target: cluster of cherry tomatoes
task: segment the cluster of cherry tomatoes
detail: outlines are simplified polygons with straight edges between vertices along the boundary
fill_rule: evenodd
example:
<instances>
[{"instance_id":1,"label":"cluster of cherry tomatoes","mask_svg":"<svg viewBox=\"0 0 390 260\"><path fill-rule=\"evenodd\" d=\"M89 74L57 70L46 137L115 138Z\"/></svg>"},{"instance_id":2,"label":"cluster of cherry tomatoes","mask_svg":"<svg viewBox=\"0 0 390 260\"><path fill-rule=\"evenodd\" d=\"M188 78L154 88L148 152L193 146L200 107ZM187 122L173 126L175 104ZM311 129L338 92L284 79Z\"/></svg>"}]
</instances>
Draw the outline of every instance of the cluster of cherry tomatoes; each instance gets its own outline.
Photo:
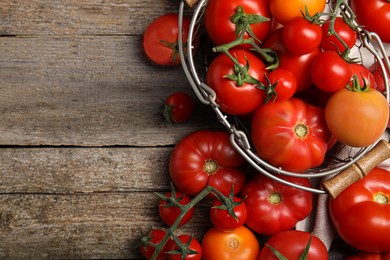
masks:
<instances>
[{"instance_id":1,"label":"cluster of cherry tomatoes","mask_svg":"<svg viewBox=\"0 0 390 260\"><path fill-rule=\"evenodd\" d=\"M250 120L251 141L260 157L276 167L299 173L324 164L325 155L336 141L355 147L367 146L378 140L387 127L389 116L388 103L382 92L385 92L382 71L376 66L368 68L350 56L351 48L358 48L356 28L349 18L341 17L336 9L326 15L322 14L326 4L325 0L306 1L264 0L209 0L204 13L204 25L208 36L214 45L213 54L207 67L205 82L216 94L217 102L224 113ZM328 252L321 240L307 232L294 230L294 226L312 212L313 195L269 179L263 175L243 170L244 160L231 145L228 132L203 130L191 133L178 142L172 152L169 163L169 172L173 187L172 191L160 196L159 214L164 222L169 226L168 230L154 229L142 238L141 252L148 259L283 259L328 259ZM329 210L334 224L341 237L349 244L359 250L376 254L388 252L390 247L390 221L388 212L390 208L390 180L388 172L376 169L365 180L354 184L337 198L331 201ZM151 23L144 34L144 49L148 57L157 64L168 66L180 64L177 42L177 14L167 14L160 17ZM200 240L192 236L173 234L176 228L189 222L193 215L194 206L202 199L209 200L211 227ZM352 0L350 12L357 11L362 23L370 16L359 7L371 1ZM311 183L305 178L281 177L290 182L309 187ZM389 30L383 30L383 25L372 25L369 30L376 30L386 42ZM183 18L183 43L187 40L189 19ZM182 110L190 111L194 103L181 101ZM259 243L258 234L268 237L265 245ZM390 15L390 3L382 3L387 9ZM333 1L337 4L346 4L345 1Z\"/></svg>"}]
</instances>

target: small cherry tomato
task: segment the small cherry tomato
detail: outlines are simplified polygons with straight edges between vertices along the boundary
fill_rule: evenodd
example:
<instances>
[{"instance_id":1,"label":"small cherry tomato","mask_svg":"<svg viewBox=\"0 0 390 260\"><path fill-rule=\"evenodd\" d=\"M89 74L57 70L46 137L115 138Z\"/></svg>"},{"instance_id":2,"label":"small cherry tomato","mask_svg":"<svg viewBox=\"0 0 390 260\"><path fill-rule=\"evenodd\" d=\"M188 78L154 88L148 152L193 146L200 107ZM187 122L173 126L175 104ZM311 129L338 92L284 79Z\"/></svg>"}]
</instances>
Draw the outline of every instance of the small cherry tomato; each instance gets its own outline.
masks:
<instances>
[{"instance_id":1,"label":"small cherry tomato","mask_svg":"<svg viewBox=\"0 0 390 260\"><path fill-rule=\"evenodd\" d=\"M180 251L180 247L175 243L171 243L171 246L169 251L171 252L167 254L169 260L201 260L202 258L202 249L201 245L197 239L191 236L185 234L183 235L179 235L178 238L184 246L186 250ZM175 251L177 251L177 253L173 253Z\"/></svg>"},{"instance_id":2,"label":"small cherry tomato","mask_svg":"<svg viewBox=\"0 0 390 260\"><path fill-rule=\"evenodd\" d=\"M290 99L295 93L297 89L297 82L295 76L288 70L281 68L277 68L266 75L269 81L265 89L267 96L266 101L268 100L273 102L278 101L284 101Z\"/></svg>"},{"instance_id":3,"label":"small cherry tomato","mask_svg":"<svg viewBox=\"0 0 390 260\"><path fill-rule=\"evenodd\" d=\"M234 197L233 200L230 200L231 204L230 207L234 210L235 217L231 215L228 211L228 206L223 204L219 199L216 199L210 209L210 214L211 220L214 226L219 229L223 231L231 231L235 229L244 225L247 217L247 209L245 204L243 200L237 197Z\"/></svg>"},{"instance_id":4,"label":"small cherry tomato","mask_svg":"<svg viewBox=\"0 0 390 260\"><path fill-rule=\"evenodd\" d=\"M161 218L167 225L172 226L179 216L181 212L179 208L168 201L166 201L170 198L172 199L172 192L168 192L165 196L167 200L161 199L159 203L159 214ZM179 191L175 191L176 199L177 202L182 205L185 205L191 202L191 197L188 196ZM181 221L180 220L179 226L183 225L189 222L192 218L194 214L194 207L192 207L184 216Z\"/></svg>"},{"instance_id":5,"label":"small cherry tomato","mask_svg":"<svg viewBox=\"0 0 390 260\"><path fill-rule=\"evenodd\" d=\"M144 240L148 242L152 243L156 245L160 243L163 240L167 233L165 230L154 228L156 229L153 229L147 234L140 239L142 243L140 247L141 254L147 259L151 259L155 252L155 248L152 246L145 243ZM167 259L167 257L166 253L169 249L171 245L172 241L170 237L164 246L162 250L159 253L156 259L157 260L162 260Z\"/></svg>"},{"instance_id":6,"label":"small cherry tomato","mask_svg":"<svg viewBox=\"0 0 390 260\"><path fill-rule=\"evenodd\" d=\"M183 92L176 92L169 95L167 99L163 101L164 108L163 113L165 120L170 123L178 123L185 122L189 120L193 114L195 107L195 103L191 96Z\"/></svg>"},{"instance_id":7,"label":"small cherry tomato","mask_svg":"<svg viewBox=\"0 0 390 260\"><path fill-rule=\"evenodd\" d=\"M344 52L346 48L340 40L333 34L329 34L330 20L327 20L322 26L322 38L320 46L324 50L331 50L340 53ZM357 38L357 33L347 24L345 22L342 17L336 17L334 24L334 30L337 34L344 42L349 49L353 47L356 42Z\"/></svg>"}]
</instances>

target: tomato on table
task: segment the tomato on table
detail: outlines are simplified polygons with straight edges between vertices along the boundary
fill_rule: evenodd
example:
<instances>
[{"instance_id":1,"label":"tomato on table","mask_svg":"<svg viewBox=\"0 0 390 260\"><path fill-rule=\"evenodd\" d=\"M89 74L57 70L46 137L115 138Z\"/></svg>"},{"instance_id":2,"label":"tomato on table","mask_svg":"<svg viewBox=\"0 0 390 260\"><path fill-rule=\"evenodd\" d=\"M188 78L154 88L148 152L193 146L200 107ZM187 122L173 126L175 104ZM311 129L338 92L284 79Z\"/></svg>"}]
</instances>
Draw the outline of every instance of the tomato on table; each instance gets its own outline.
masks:
<instances>
[{"instance_id":1,"label":"tomato on table","mask_svg":"<svg viewBox=\"0 0 390 260\"><path fill-rule=\"evenodd\" d=\"M303 219L311 213L312 209L312 203L313 197L312 193L288 186L258 173L246 183L241 192L241 197L245 198L245 202L247 207L247 216L246 225L258 234L267 235L273 235L279 232L291 229L295 226L298 221ZM283 175L282 179L307 187L311 187L310 181L306 178L288 177Z\"/></svg>"},{"instance_id":2,"label":"tomato on table","mask_svg":"<svg viewBox=\"0 0 390 260\"><path fill-rule=\"evenodd\" d=\"M191 96L186 93L182 92L174 92L168 96L165 100L162 100L164 107L163 111L163 115L166 121L170 123L180 123L185 122L189 120L193 114L195 107L195 103Z\"/></svg>"},{"instance_id":3,"label":"tomato on table","mask_svg":"<svg viewBox=\"0 0 390 260\"><path fill-rule=\"evenodd\" d=\"M362 179L354 183L347 188L334 199L330 199L329 204L329 212L333 223L339 235L346 243L359 250L367 252L389 252L390 244L390 172L384 169L379 168L375 168Z\"/></svg>"},{"instance_id":4,"label":"tomato on table","mask_svg":"<svg viewBox=\"0 0 390 260\"><path fill-rule=\"evenodd\" d=\"M181 212L180 208L176 206L169 202L168 199L173 197L174 196L172 192L169 192L164 195L167 199L168 200L161 199L160 198L159 205L159 214L161 218L167 225L172 226L175 222L179 216ZM191 202L191 197L179 191L175 191L175 197L177 202L183 206ZM180 220L179 226L183 225L189 222L192 218L194 214L194 210L193 206L184 216L181 221Z\"/></svg>"},{"instance_id":5,"label":"tomato on table","mask_svg":"<svg viewBox=\"0 0 390 260\"><path fill-rule=\"evenodd\" d=\"M326 0L287 0L289 1L283 0L271 0L270 3L270 9L271 13L276 21L283 25L284 25L293 18L302 16L301 12L305 12L305 6L309 12L311 16L319 12L323 12L326 4Z\"/></svg>"},{"instance_id":6,"label":"tomato on table","mask_svg":"<svg viewBox=\"0 0 390 260\"><path fill-rule=\"evenodd\" d=\"M247 208L244 200L238 197L234 197L231 199L229 199L230 205L233 210L235 217L231 215L228 209L228 205L223 204L218 198L214 201L210 209L210 217L212 222L215 227L223 231L231 231L235 229L244 225L247 218Z\"/></svg>"},{"instance_id":7,"label":"tomato on table","mask_svg":"<svg viewBox=\"0 0 390 260\"><path fill-rule=\"evenodd\" d=\"M145 240L156 245L160 243L163 240L167 233L166 231L162 229L154 228L155 229L151 229L149 233L144 236L141 240L142 242L145 238ZM156 251L154 247L143 242L140 246L140 250L142 255L147 259L151 259L155 252ZM169 249L171 245L172 241L170 237L163 248L158 254L156 258L156 260L163 260L168 258L167 254L166 253Z\"/></svg>"},{"instance_id":8,"label":"tomato on table","mask_svg":"<svg viewBox=\"0 0 390 260\"><path fill-rule=\"evenodd\" d=\"M234 183L234 193L236 194L240 191L246 180L246 175L240 167L244 164L244 159L235 149L230 142L230 134L226 131L197 130L189 134L180 140L173 149L170 157L169 166L170 176L176 188L182 192L189 195L196 195L208 185L212 186L228 197Z\"/></svg>"},{"instance_id":9,"label":"tomato on table","mask_svg":"<svg viewBox=\"0 0 390 260\"><path fill-rule=\"evenodd\" d=\"M209 66L206 77L206 84L216 92L216 100L219 105L221 110L232 115L244 115L253 111L264 102L266 94L264 90L257 88L257 86L264 80L265 66L261 59L249 51L240 49L231 50L231 55L236 58L244 70L240 72L231 59L224 53L219 54L211 63Z\"/></svg>"},{"instance_id":10,"label":"tomato on table","mask_svg":"<svg viewBox=\"0 0 390 260\"><path fill-rule=\"evenodd\" d=\"M243 226L229 232L225 232L213 227L207 231L202 240L203 258L205 260L233 260L256 260L258 256L260 250L260 246L258 241L256 237L251 230Z\"/></svg>"},{"instance_id":11,"label":"tomato on table","mask_svg":"<svg viewBox=\"0 0 390 260\"><path fill-rule=\"evenodd\" d=\"M328 260L328 253L327 249L321 240L317 237L308 232L295 230L288 230L276 234L270 237L266 244L261 251L258 260L277 260L279 259L271 249L271 247L281 254L287 259L291 260L296 259L319 260ZM309 242L310 243L308 251L306 257L304 258L305 253L305 249Z\"/></svg>"},{"instance_id":12,"label":"tomato on table","mask_svg":"<svg viewBox=\"0 0 390 260\"><path fill-rule=\"evenodd\" d=\"M174 242L172 242L167 254L169 260L201 260L202 258L203 250L202 252L202 247L199 241L195 238L191 236L184 234L183 235L179 235L178 238L183 245L185 246L185 250L181 251L179 246Z\"/></svg>"},{"instance_id":13,"label":"tomato on table","mask_svg":"<svg viewBox=\"0 0 390 260\"><path fill-rule=\"evenodd\" d=\"M156 64L164 66L171 66L180 65L180 57L178 47L178 14L174 13L168 13L170 14L165 14L158 17L150 23L144 32L143 37L143 48L147 56L150 60ZM186 43L190 21L188 18L184 17L183 20L183 43Z\"/></svg>"}]
</instances>

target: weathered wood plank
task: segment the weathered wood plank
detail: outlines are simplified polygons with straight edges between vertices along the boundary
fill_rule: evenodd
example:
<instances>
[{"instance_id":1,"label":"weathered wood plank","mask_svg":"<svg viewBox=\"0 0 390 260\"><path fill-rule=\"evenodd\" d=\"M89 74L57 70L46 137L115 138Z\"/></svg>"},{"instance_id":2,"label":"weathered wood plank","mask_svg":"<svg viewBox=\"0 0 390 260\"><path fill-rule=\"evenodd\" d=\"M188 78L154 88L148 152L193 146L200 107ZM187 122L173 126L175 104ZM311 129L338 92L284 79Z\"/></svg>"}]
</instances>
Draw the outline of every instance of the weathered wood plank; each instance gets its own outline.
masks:
<instances>
[{"instance_id":1,"label":"weathered wood plank","mask_svg":"<svg viewBox=\"0 0 390 260\"><path fill-rule=\"evenodd\" d=\"M141 259L137 246L141 231L147 232L150 227L165 227L159 218L157 208L158 199L153 193L133 192L118 194L106 193L63 195L48 195L42 194L28 195L18 194L12 195L0 194L0 259L7 259L126 259ZM200 238L205 230L210 226L210 222L202 216L206 215L207 207L198 206L195 212L195 218L187 225L180 229L177 233L194 233L196 238Z\"/></svg>"},{"instance_id":2,"label":"weathered wood plank","mask_svg":"<svg viewBox=\"0 0 390 260\"><path fill-rule=\"evenodd\" d=\"M0 194L27 193L62 194L105 192L136 192L170 190L168 167L171 148L152 148L40 148L16 149L6 148L0 149Z\"/></svg>"},{"instance_id":3,"label":"weathered wood plank","mask_svg":"<svg viewBox=\"0 0 390 260\"><path fill-rule=\"evenodd\" d=\"M68 1L56 0L49 1L41 0L9 0L0 2L0 35L110 35L141 35L149 23L154 19L160 15L171 12L178 12L179 1L165 0L117 0L113 1L99 0L66 0Z\"/></svg>"},{"instance_id":4,"label":"weathered wood plank","mask_svg":"<svg viewBox=\"0 0 390 260\"><path fill-rule=\"evenodd\" d=\"M194 95L183 72L181 67L171 68L154 66L146 60L141 45L141 37L116 37L79 36L81 37L5 37L0 40L0 118L0 145L75 145L90 146L113 145L172 145L185 134L195 129L211 127L217 125L214 113L206 106L198 104L197 109L191 122L174 126L165 125L161 112L162 104L160 100L175 91L183 91Z\"/></svg>"}]
</instances>

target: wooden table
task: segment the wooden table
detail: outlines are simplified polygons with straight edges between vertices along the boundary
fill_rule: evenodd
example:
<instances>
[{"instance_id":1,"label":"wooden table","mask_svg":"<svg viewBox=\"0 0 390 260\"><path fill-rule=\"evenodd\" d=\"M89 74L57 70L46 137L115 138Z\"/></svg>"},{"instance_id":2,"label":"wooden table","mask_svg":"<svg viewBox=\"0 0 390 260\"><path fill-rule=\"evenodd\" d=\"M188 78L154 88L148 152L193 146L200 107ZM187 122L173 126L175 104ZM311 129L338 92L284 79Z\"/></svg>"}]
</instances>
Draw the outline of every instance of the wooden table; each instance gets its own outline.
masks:
<instances>
[{"instance_id":1,"label":"wooden table","mask_svg":"<svg viewBox=\"0 0 390 260\"><path fill-rule=\"evenodd\" d=\"M0 5L0 220L0 259L47 259L92 258L117 259L122 258L141 259L137 246L141 231L146 232L150 227L163 225L158 215L156 191L169 191L168 166L169 154L176 142L194 130L220 126L211 110L205 106L198 103L194 116L188 124L166 125L161 114L161 99L176 91L183 91L195 96L186 79L181 67L167 68L155 66L145 59L142 47L142 34L148 24L159 15L178 11L179 1L165 0L1 0ZM182 228L183 232L194 232L198 237L209 224L204 219L195 217L190 226ZM201 217L206 212L200 207L196 214Z\"/></svg>"}]
</instances>

